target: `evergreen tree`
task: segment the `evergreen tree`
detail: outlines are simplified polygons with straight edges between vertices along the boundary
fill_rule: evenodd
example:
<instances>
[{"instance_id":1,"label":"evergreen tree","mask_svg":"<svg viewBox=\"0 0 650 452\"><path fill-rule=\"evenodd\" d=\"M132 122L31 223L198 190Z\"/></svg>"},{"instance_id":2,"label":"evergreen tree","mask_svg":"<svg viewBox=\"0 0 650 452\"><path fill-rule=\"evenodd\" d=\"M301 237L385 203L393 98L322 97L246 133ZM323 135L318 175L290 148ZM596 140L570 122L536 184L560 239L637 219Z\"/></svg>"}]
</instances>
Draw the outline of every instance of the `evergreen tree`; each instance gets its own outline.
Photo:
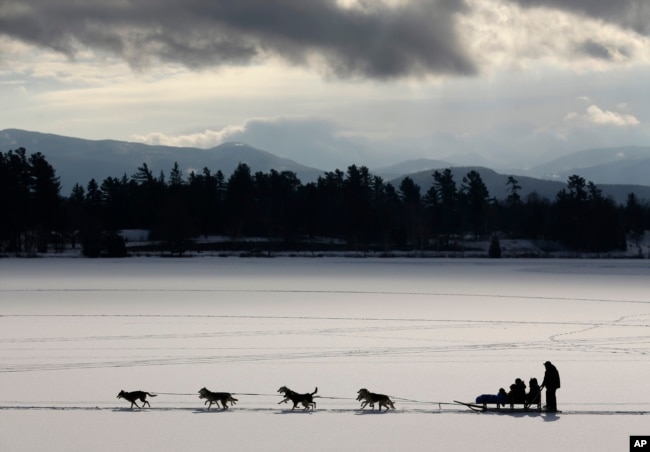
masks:
<instances>
[{"instance_id":1,"label":"evergreen tree","mask_svg":"<svg viewBox=\"0 0 650 452\"><path fill-rule=\"evenodd\" d=\"M190 175L187 190L187 200L189 212L189 216L194 219L196 223L197 233L204 235L213 234L225 234L224 223L224 209L225 179L221 170L214 174L205 166L202 173L198 175L193 172Z\"/></svg>"},{"instance_id":2,"label":"evergreen tree","mask_svg":"<svg viewBox=\"0 0 650 452\"><path fill-rule=\"evenodd\" d=\"M640 241L645 231L646 225L644 219L644 211L648 211L647 205L645 209L634 193L629 193L625 204L623 217L624 225L623 227L626 232L630 234L636 245L639 246Z\"/></svg>"},{"instance_id":3,"label":"evergreen tree","mask_svg":"<svg viewBox=\"0 0 650 452\"><path fill-rule=\"evenodd\" d=\"M347 219L346 226L346 238L351 247L357 251L361 242L367 246L370 236L370 232L372 220L371 200L372 196L371 179L368 168L352 165L348 168L343 185L343 190L344 200L346 208L345 215Z\"/></svg>"},{"instance_id":4,"label":"evergreen tree","mask_svg":"<svg viewBox=\"0 0 650 452\"><path fill-rule=\"evenodd\" d=\"M103 207L102 202L102 194L95 179L91 179L88 183L84 203L84 218L82 227L80 233L82 248L82 253L87 257L99 257L101 253L104 226L102 218Z\"/></svg>"},{"instance_id":5,"label":"evergreen tree","mask_svg":"<svg viewBox=\"0 0 650 452\"><path fill-rule=\"evenodd\" d=\"M175 188L182 186L184 184L182 172L179 167L178 162L175 162L173 167L170 173L169 184L170 187Z\"/></svg>"},{"instance_id":6,"label":"evergreen tree","mask_svg":"<svg viewBox=\"0 0 650 452\"><path fill-rule=\"evenodd\" d=\"M596 185L591 182L587 183L584 178L573 174L567 181L567 188L560 191L557 196L554 208L554 237L573 250L598 252L613 250L622 246L622 229L619 224L616 208L613 202L604 198Z\"/></svg>"},{"instance_id":7,"label":"evergreen tree","mask_svg":"<svg viewBox=\"0 0 650 452\"><path fill-rule=\"evenodd\" d=\"M457 234L460 232L460 216L458 203L459 195L452 171L448 168L441 172L437 170L433 173L435 193L438 197L437 208L434 215L436 231L446 235Z\"/></svg>"},{"instance_id":8,"label":"evergreen tree","mask_svg":"<svg viewBox=\"0 0 650 452\"><path fill-rule=\"evenodd\" d=\"M502 252L500 242L497 235L493 234L491 238L488 254L490 258L501 258L502 254Z\"/></svg>"},{"instance_id":9,"label":"evergreen tree","mask_svg":"<svg viewBox=\"0 0 650 452\"><path fill-rule=\"evenodd\" d=\"M33 225L36 236L36 244L39 252L46 252L49 239L52 233L58 235L62 229L61 212L60 186L59 179L56 175L54 169L47 161L41 153L35 153L30 155L29 159L31 194L31 207L34 224Z\"/></svg>"},{"instance_id":10,"label":"evergreen tree","mask_svg":"<svg viewBox=\"0 0 650 452\"><path fill-rule=\"evenodd\" d=\"M506 202L509 206L518 205L521 203L521 198L518 191L522 188L519 184L518 180L512 176L508 176L506 184L509 188L508 189L508 195L506 199Z\"/></svg>"},{"instance_id":11,"label":"evergreen tree","mask_svg":"<svg viewBox=\"0 0 650 452\"><path fill-rule=\"evenodd\" d=\"M228 229L229 233L232 237L239 238L246 236L254 231L255 217L255 193L253 179L251 175L250 167L244 163L240 163L229 178L227 184L225 202L228 221Z\"/></svg>"},{"instance_id":12,"label":"evergreen tree","mask_svg":"<svg viewBox=\"0 0 650 452\"><path fill-rule=\"evenodd\" d=\"M315 203L317 222L317 234L328 237L341 238L345 237L346 225L346 206L344 190L344 173L338 169L333 172L326 172L324 177L319 177L316 186L314 201Z\"/></svg>"},{"instance_id":13,"label":"evergreen tree","mask_svg":"<svg viewBox=\"0 0 650 452\"><path fill-rule=\"evenodd\" d=\"M502 211L503 216L502 221L503 229L512 235L519 236L522 232L523 224L524 206L519 192L522 188L519 184L518 180L511 176L509 176L506 183L508 195L505 201Z\"/></svg>"},{"instance_id":14,"label":"evergreen tree","mask_svg":"<svg viewBox=\"0 0 650 452\"><path fill-rule=\"evenodd\" d=\"M423 210L420 188L411 178L407 176L401 182L399 188L400 198L402 202L403 210L403 218L404 222L403 227L407 237L407 241L411 243L414 249L422 249L425 241L423 218L422 214Z\"/></svg>"},{"instance_id":15,"label":"evergreen tree","mask_svg":"<svg viewBox=\"0 0 650 452\"><path fill-rule=\"evenodd\" d=\"M487 212L489 204L489 192L480 175L476 170L471 170L463 179L461 190L461 198L464 202L464 207L465 217L469 227L472 232L477 238L482 235L487 233Z\"/></svg>"},{"instance_id":16,"label":"evergreen tree","mask_svg":"<svg viewBox=\"0 0 650 452\"><path fill-rule=\"evenodd\" d=\"M66 231L65 236L73 249L76 247L80 232L84 226L84 217L85 189L77 182L73 187L70 196L64 200Z\"/></svg>"},{"instance_id":17,"label":"evergreen tree","mask_svg":"<svg viewBox=\"0 0 650 452\"><path fill-rule=\"evenodd\" d=\"M3 219L0 223L0 232L2 241L6 244L5 248L9 251L16 252L26 251L24 242L25 234L31 224L30 199L30 171L25 148L20 148L14 151L10 150L5 154L0 154L0 207Z\"/></svg>"}]
</instances>

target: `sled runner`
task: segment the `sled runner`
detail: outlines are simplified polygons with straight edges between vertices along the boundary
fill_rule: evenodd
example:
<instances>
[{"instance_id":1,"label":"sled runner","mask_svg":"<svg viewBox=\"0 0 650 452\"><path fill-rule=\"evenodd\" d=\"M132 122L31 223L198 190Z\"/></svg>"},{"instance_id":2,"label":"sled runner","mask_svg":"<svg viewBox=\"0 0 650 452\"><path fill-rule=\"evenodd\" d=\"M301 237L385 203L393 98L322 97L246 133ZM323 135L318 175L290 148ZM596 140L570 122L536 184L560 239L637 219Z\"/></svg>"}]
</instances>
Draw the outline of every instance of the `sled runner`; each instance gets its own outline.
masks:
<instances>
[{"instance_id":1,"label":"sled runner","mask_svg":"<svg viewBox=\"0 0 650 452\"><path fill-rule=\"evenodd\" d=\"M468 403L454 400L455 403L465 406L476 412L495 412L507 414L510 413L533 413L537 412L539 413L550 412L542 408L539 405L531 406L525 403L508 403L507 406L503 406L496 404L493 406L489 406L488 403L479 404L475 403ZM561 411L553 411L557 413Z\"/></svg>"}]
</instances>

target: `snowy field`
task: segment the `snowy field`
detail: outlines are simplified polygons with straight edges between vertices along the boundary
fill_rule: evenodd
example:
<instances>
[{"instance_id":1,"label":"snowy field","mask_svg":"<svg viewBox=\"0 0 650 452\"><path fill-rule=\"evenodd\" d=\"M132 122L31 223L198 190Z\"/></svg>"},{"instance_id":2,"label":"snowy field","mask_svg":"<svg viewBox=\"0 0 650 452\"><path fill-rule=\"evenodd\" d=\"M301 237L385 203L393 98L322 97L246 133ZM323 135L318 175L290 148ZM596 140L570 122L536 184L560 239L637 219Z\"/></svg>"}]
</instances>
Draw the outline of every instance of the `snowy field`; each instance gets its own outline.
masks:
<instances>
[{"instance_id":1,"label":"snowy field","mask_svg":"<svg viewBox=\"0 0 650 452\"><path fill-rule=\"evenodd\" d=\"M215 258L45 259L0 259L0 451L85 451L274 450L605 451L628 451L630 435L650 435L650 360L650 260L555 260L282 258L270 259ZM559 414L522 413L510 414L473 413L452 400L472 401L480 393L493 393L519 379L542 378L546 359L556 363L563 382L558 394ZM379 414L360 410L355 393L361 387L393 396L397 410ZM318 385L317 409L312 412L292 412L276 391L283 384L299 392L311 392ZM227 411L206 410L196 391L202 387L235 393L240 402ZM128 402L115 397L120 390L145 390L159 395L150 399L151 408L130 411Z\"/></svg>"}]
</instances>

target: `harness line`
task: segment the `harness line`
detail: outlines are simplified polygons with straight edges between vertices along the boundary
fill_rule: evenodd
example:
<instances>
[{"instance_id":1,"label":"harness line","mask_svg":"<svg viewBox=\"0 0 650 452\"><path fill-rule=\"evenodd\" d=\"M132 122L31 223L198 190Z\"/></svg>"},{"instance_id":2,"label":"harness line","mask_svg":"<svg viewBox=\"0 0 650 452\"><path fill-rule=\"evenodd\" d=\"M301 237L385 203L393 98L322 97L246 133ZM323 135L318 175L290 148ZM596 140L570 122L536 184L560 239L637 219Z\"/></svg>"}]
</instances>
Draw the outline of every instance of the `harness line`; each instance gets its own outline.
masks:
<instances>
[{"instance_id":1,"label":"harness line","mask_svg":"<svg viewBox=\"0 0 650 452\"><path fill-rule=\"evenodd\" d=\"M193 394L195 393L175 393L159 392L155 392L156 395L183 395L192 396L197 394L199 393Z\"/></svg>"},{"instance_id":2,"label":"harness line","mask_svg":"<svg viewBox=\"0 0 650 452\"><path fill-rule=\"evenodd\" d=\"M427 404L438 405L438 409L441 410L443 405L456 405L455 403L432 401L424 401L404 398L391 396L394 400L398 401L422 404ZM273 397L277 397L279 394L257 393L249 393L233 392L230 394L235 395ZM318 398L334 400L344 400L355 401L356 399L349 397L342 397L328 396L314 395L313 398ZM199 393L183 393L161 392L156 392L155 395L167 395L190 396L195 396Z\"/></svg>"}]
</instances>

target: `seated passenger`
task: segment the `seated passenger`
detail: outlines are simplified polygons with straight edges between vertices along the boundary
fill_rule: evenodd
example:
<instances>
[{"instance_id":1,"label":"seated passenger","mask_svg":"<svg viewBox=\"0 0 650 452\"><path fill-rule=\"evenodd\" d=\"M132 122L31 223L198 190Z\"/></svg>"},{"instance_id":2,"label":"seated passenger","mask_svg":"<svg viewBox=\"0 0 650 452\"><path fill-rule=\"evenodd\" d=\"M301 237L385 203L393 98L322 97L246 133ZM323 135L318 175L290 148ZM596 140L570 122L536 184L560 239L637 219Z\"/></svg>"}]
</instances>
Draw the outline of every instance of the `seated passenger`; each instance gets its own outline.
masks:
<instances>
[{"instance_id":1,"label":"seated passenger","mask_svg":"<svg viewBox=\"0 0 650 452\"><path fill-rule=\"evenodd\" d=\"M541 400L540 387L536 378L531 378L529 381L529 392L526 397L526 402L529 406L533 404L541 405Z\"/></svg>"},{"instance_id":2,"label":"seated passenger","mask_svg":"<svg viewBox=\"0 0 650 452\"><path fill-rule=\"evenodd\" d=\"M516 386L515 384L511 384L509 388L510 389L508 393L507 394L507 400L508 404L512 405L515 403L517 392Z\"/></svg>"},{"instance_id":3,"label":"seated passenger","mask_svg":"<svg viewBox=\"0 0 650 452\"><path fill-rule=\"evenodd\" d=\"M514 386L514 390L513 403L522 404L526 403L526 385L520 378L516 378Z\"/></svg>"},{"instance_id":4,"label":"seated passenger","mask_svg":"<svg viewBox=\"0 0 650 452\"><path fill-rule=\"evenodd\" d=\"M505 406L508 401L506 392L503 388L499 388L498 394L482 394L476 398L476 403L483 404L483 408L487 408L487 403L496 404L498 409L499 406Z\"/></svg>"}]
</instances>

